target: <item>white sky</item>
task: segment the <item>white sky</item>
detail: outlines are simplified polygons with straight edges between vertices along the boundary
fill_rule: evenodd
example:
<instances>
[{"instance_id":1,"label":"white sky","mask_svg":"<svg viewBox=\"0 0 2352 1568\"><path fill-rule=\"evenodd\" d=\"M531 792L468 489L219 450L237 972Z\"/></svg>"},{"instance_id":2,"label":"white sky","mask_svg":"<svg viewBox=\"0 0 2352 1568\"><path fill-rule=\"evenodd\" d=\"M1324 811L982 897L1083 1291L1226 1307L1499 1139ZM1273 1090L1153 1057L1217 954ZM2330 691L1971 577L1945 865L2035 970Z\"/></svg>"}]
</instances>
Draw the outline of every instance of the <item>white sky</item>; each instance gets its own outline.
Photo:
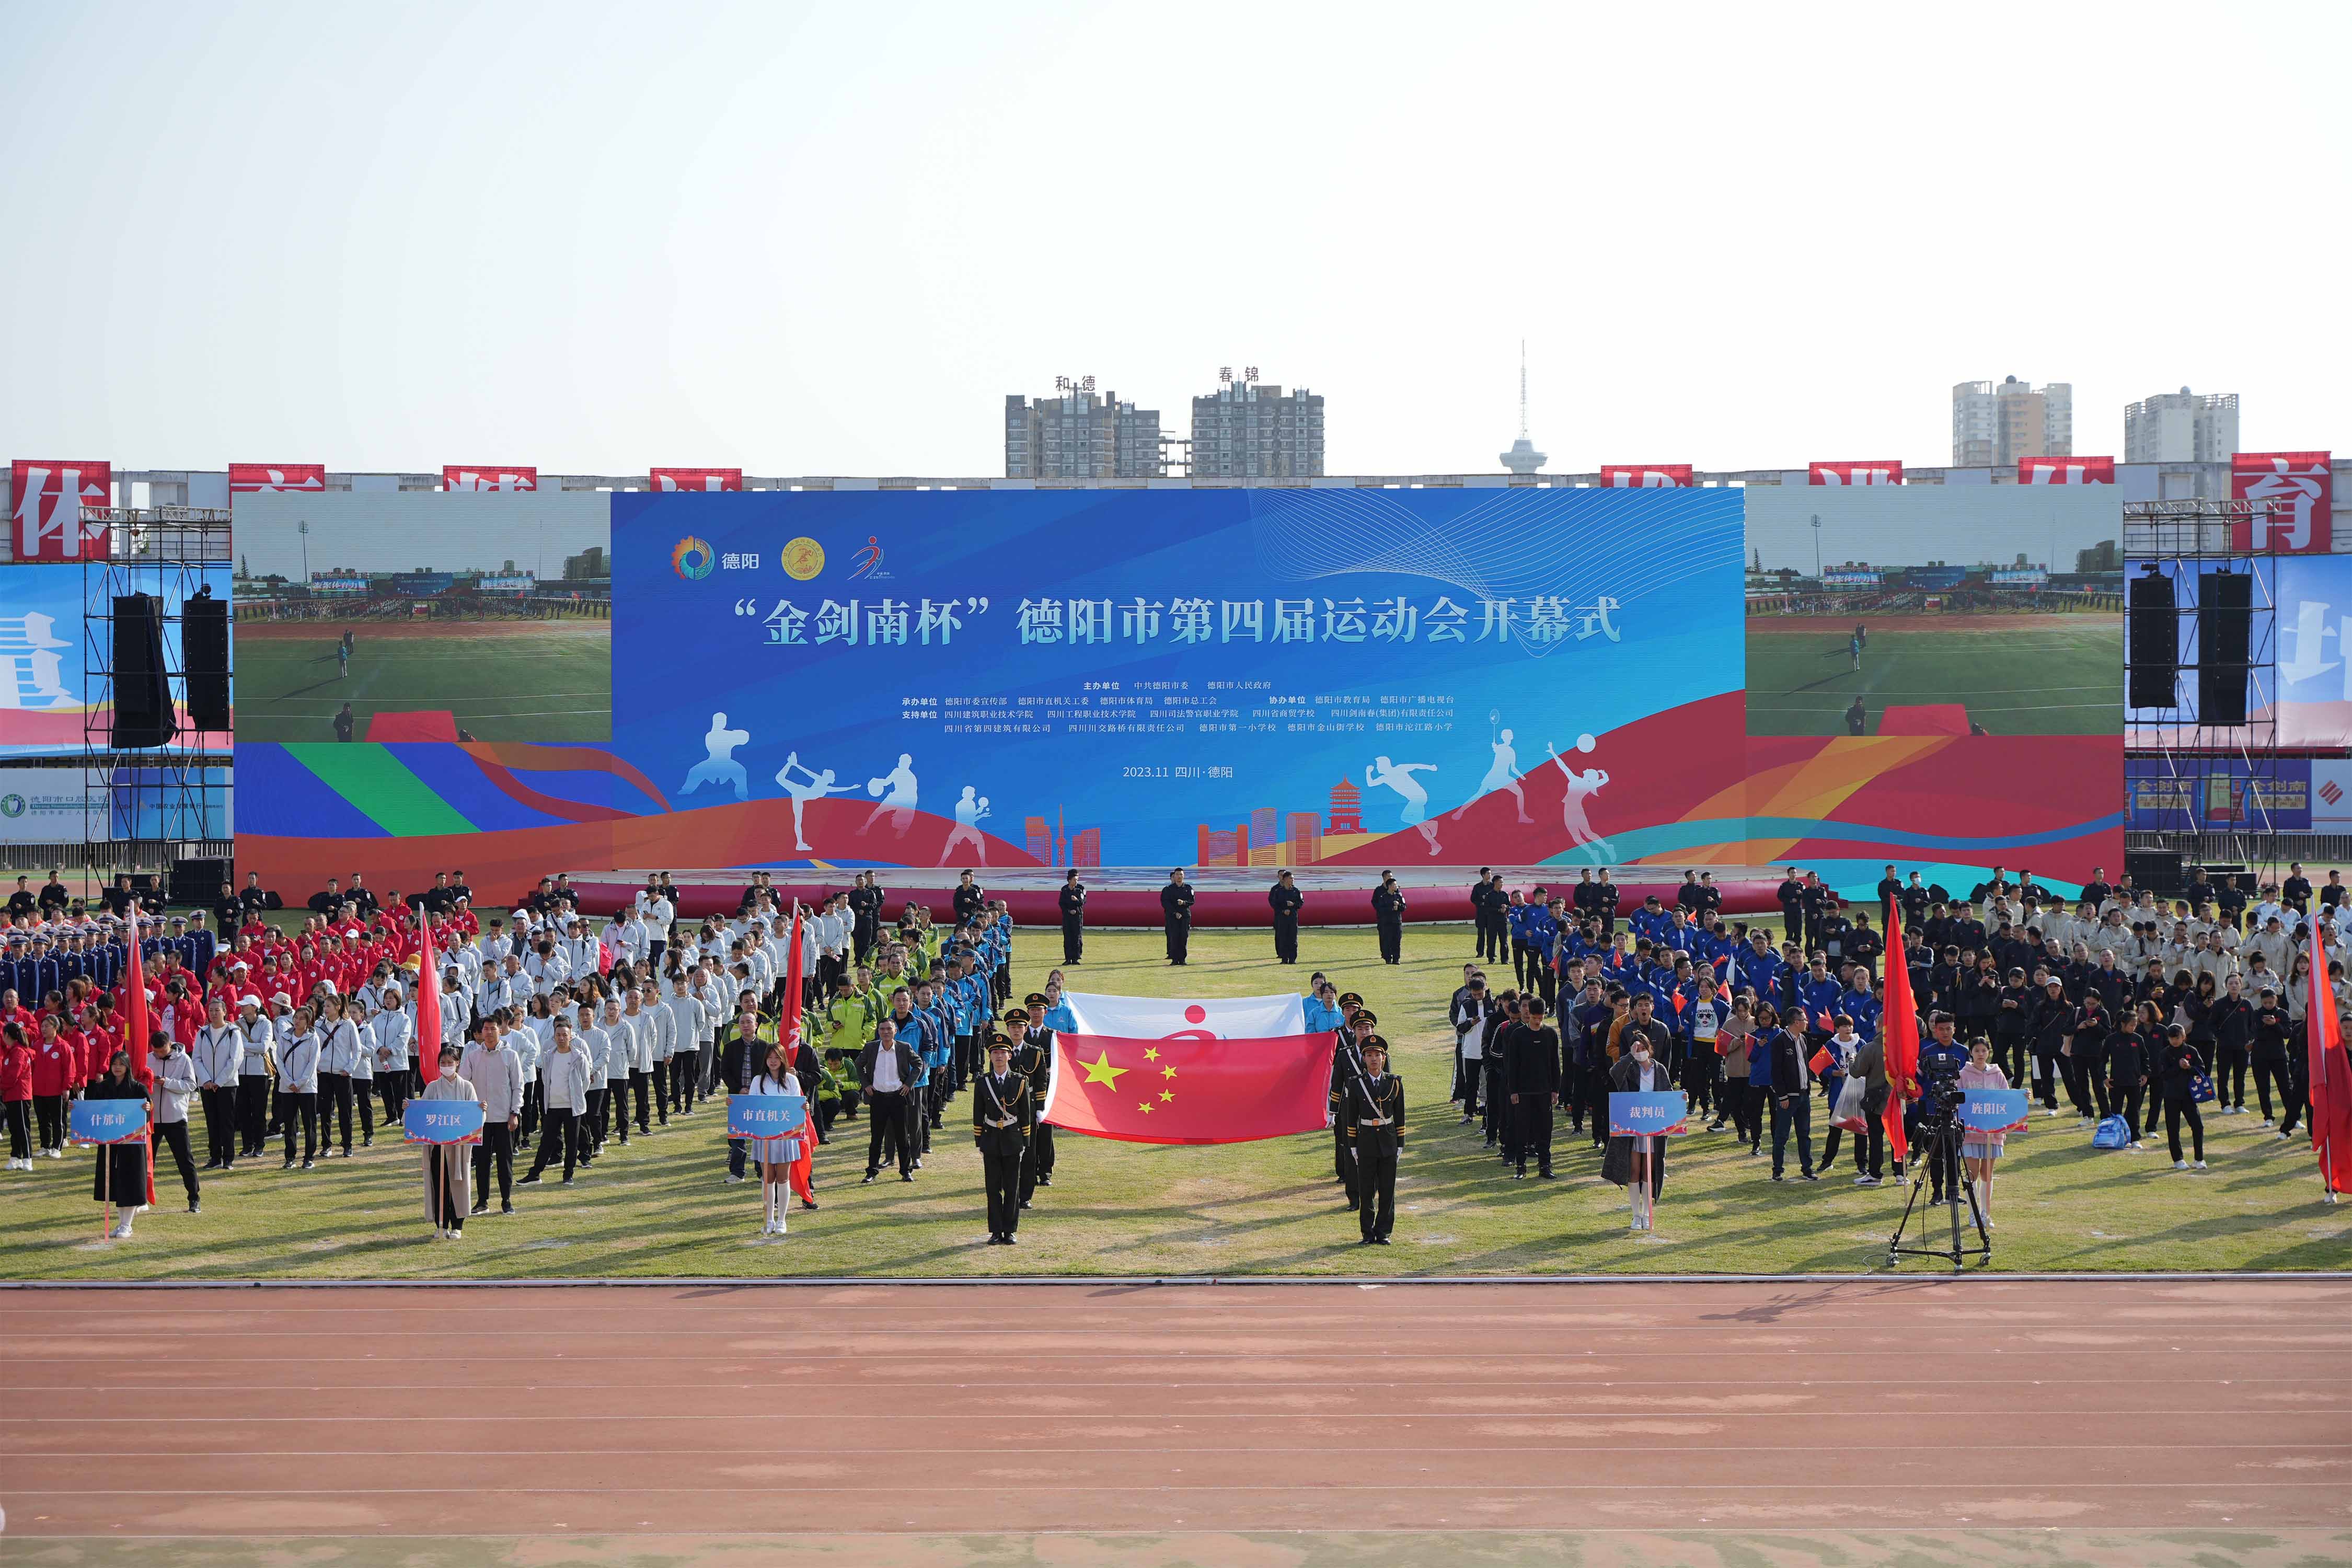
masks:
<instances>
[{"instance_id":1,"label":"white sky","mask_svg":"<svg viewBox=\"0 0 2352 1568\"><path fill-rule=\"evenodd\" d=\"M2077 453L2121 453L2121 405L2181 384L2242 395L2245 447L2352 449L2344 300L2352 121L2341 96L2352 5L1589 6L771 5L48 5L0 2L0 298L8 304L0 454L217 468L230 460L321 460L341 470L529 461L552 471L634 472L654 463L742 465L759 473L999 474L1002 397L1089 371L1180 432L1223 363L1326 394L1331 473L1489 470L1516 433L1517 341L1530 340L1534 436L1559 470L1623 460L1767 467L1842 457L1948 461L1951 383L2007 375L2075 384Z\"/></svg>"}]
</instances>

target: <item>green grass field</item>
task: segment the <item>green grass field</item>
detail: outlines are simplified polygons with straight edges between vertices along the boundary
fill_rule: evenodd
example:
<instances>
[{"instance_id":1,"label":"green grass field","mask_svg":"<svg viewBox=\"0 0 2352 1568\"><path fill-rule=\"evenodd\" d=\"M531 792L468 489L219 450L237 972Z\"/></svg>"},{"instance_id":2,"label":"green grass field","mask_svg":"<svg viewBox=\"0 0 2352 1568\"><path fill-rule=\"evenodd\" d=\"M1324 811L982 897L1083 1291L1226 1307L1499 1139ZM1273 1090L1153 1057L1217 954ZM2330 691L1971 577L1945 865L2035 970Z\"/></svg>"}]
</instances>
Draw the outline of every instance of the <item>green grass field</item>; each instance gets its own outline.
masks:
<instances>
[{"instance_id":1,"label":"green grass field","mask_svg":"<svg viewBox=\"0 0 2352 1568\"><path fill-rule=\"evenodd\" d=\"M1841 735L1849 733L1843 714L1858 694L1864 701L1868 733L1878 734L1883 711L1891 705L1963 704L1973 721L1994 735L2120 735L2121 730L2122 632L2120 616L2084 614L2033 616L1953 616L1948 628L1916 616L1897 623L1871 623L1859 671L1854 669L1847 647L1852 617L1756 616L1748 619L1746 640L1748 733L1759 735Z\"/></svg>"},{"instance_id":2,"label":"green grass field","mask_svg":"<svg viewBox=\"0 0 2352 1568\"><path fill-rule=\"evenodd\" d=\"M332 718L345 701L353 705L356 739L366 740L369 717L379 711L450 710L458 726L478 740L548 742L611 739L610 621L579 619L552 622L511 621L457 625L353 623L355 647L349 677L339 676L335 643L347 623L240 623L236 631L236 723L239 739L260 742L332 742Z\"/></svg>"},{"instance_id":3,"label":"green grass field","mask_svg":"<svg viewBox=\"0 0 2352 1568\"><path fill-rule=\"evenodd\" d=\"M1398 1048L1415 1121L1400 1178L1396 1246L1361 1250L1333 1177L1328 1133L1208 1149L1121 1144L1061 1134L1057 1179L1024 1219L1018 1248L986 1247L980 1167L969 1138L970 1099L959 1098L917 1184L861 1186L866 1123L845 1123L816 1159L821 1212L793 1215L787 1244L759 1246L757 1186L723 1186L723 1133L715 1111L606 1156L577 1185L519 1188L516 1216L478 1218L456 1246L431 1243L422 1219L418 1155L380 1137L375 1148L307 1173L250 1164L207 1184L203 1215L187 1216L168 1167L133 1242L100 1246L87 1151L0 1178L0 1277L18 1279L371 1278L845 1275L891 1276L1754 1272L1878 1270L1903 1194L1830 1182L1776 1184L1727 1134L1694 1133L1676 1143L1654 1240L1630 1237L1620 1191L1599 1179L1599 1155L1563 1131L1555 1142L1563 1180L1515 1182L1446 1108L1451 1039L1442 1012L1471 940L1462 926L1411 929L1403 966L1378 965L1370 931L1305 932L1299 969L1276 966L1264 932L1200 931L1186 971L1165 967L1158 932L1097 932L1074 977L1081 988L1137 994L1251 994L1294 988L1315 965L1365 995ZM2209 1173L2174 1173L2161 1153L2094 1153L2084 1132L2053 1121L2012 1140L1997 1192L1995 1268L2031 1270L2344 1268L2352 1209L2325 1207L2308 1148L2273 1141L2251 1117L2209 1119ZM1032 929L1016 946L1015 994L1034 988L1058 948L1057 933Z\"/></svg>"}]
</instances>

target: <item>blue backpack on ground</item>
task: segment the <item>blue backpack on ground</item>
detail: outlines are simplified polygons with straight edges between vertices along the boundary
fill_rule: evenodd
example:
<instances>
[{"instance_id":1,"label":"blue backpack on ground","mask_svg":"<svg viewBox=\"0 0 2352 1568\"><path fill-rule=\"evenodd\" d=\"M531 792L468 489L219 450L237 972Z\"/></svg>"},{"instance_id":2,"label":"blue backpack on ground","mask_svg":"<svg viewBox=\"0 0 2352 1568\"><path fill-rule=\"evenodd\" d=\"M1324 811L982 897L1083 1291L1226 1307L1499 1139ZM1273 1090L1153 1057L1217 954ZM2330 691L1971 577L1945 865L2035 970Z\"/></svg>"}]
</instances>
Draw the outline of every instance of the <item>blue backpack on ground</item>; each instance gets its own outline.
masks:
<instances>
[{"instance_id":1,"label":"blue backpack on ground","mask_svg":"<svg viewBox=\"0 0 2352 1568\"><path fill-rule=\"evenodd\" d=\"M2093 1135L2092 1145L2095 1150L2113 1151L2126 1148L2133 1140L2129 1124L2123 1116L2117 1114L2105 1117L2100 1121Z\"/></svg>"}]
</instances>

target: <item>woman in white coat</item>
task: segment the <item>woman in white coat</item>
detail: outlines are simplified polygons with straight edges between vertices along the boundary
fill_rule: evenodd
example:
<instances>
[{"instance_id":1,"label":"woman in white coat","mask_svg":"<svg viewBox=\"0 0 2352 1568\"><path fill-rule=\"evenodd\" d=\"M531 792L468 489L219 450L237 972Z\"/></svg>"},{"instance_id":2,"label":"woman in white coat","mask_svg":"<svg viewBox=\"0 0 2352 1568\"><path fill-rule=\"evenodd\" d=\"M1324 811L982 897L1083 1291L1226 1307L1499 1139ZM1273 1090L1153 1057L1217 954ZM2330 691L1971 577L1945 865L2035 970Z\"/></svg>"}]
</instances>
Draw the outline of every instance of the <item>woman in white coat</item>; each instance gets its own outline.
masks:
<instances>
[{"instance_id":1,"label":"woman in white coat","mask_svg":"<svg viewBox=\"0 0 2352 1568\"><path fill-rule=\"evenodd\" d=\"M530 1171L520 1180L523 1184L535 1184L560 1147L563 1164L562 1184L572 1184L576 1164L584 1164L585 1122L590 1101L591 1057L566 1020L559 1019L554 1023L552 1047L539 1066L542 1098L541 1135Z\"/></svg>"}]
</instances>

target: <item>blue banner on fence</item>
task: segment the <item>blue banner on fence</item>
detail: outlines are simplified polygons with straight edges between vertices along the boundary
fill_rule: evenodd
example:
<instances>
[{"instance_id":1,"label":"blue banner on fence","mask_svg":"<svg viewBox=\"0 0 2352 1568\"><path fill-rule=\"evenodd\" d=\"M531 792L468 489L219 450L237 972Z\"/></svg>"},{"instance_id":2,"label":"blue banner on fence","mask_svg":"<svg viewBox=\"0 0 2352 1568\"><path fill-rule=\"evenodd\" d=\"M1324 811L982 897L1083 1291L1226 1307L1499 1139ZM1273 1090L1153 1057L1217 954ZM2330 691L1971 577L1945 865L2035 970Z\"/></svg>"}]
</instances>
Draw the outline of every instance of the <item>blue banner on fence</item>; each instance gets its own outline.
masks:
<instances>
[{"instance_id":1,"label":"blue banner on fence","mask_svg":"<svg viewBox=\"0 0 2352 1568\"><path fill-rule=\"evenodd\" d=\"M805 1116L805 1099L800 1096L733 1094L729 1098L728 1130L729 1137L782 1137L798 1131Z\"/></svg>"},{"instance_id":2,"label":"blue banner on fence","mask_svg":"<svg viewBox=\"0 0 2352 1568\"><path fill-rule=\"evenodd\" d=\"M411 1100L404 1106L404 1134L405 1142L440 1144L478 1141L485 1122L484 1108L478 1101L452 1100Z\"/></svg>"},{"instance_id":3,"label":"blue banner on fence","mask_svg":"<svg viewBox=\"0 0 2352 1568\"><path fill-rule=\"evenodd\" d=\"M147 1131L150 1106L144 1099L101 1099L73 1101L69 1112L69 1137L75 1143L115 1143L142 1138Z\"/></svg>"},{"instance_id":4,"label":"blue banner on fence","mask_svg":"<svg viewBox=\"0 0 2352 1568\"><path fill-rule=\"evenodd\" d=\"M1985 1131L2001 1131L2023 1127L2027 1121L2030 1100L2026 1089L1969 1089L1958 1111L1958 1120L1968 1129Z\"/></svg>"},{"instance_id":5,"label":"blue banner on fence","mask_svg":"<svg viewBox=\"0 0 2352 1568\"><path fill-rule=\"evenodd\" d=\"M1650 1092L1613 1092L1608 1097L1612 1136L1679 1135L1687 1131L1687 1098L1682 1091L1654 1091Z\"/></svg>"}]
</instances>

